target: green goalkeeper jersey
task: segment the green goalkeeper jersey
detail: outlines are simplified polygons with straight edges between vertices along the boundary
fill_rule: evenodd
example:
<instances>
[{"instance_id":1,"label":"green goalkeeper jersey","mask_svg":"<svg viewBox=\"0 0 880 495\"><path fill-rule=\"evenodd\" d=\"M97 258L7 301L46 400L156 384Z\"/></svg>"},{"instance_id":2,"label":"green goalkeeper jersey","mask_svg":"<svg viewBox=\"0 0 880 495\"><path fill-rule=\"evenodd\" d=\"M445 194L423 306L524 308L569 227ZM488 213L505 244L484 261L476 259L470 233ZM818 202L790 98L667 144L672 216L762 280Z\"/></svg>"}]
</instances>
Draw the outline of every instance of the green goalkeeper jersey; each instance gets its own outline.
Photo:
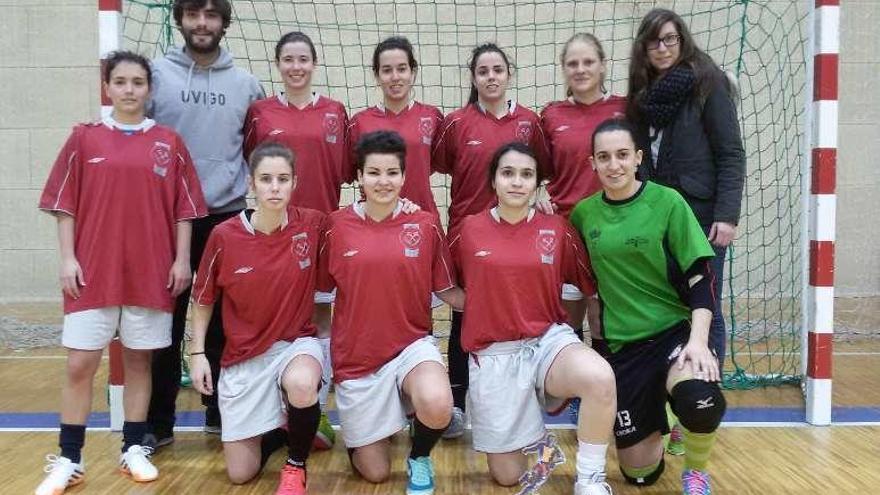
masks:
<instances>
[{"instance_id":1,"label":"green goalkeeper jersey","mask_svg":"<svg viewBox=\"0 0 880 495\"><path fill-rule=\"evenodd\" d=\"M571 214L570 221L584 239L597 285L602 311L601 315L602 333L612 351L617 352L625 344L650 338L690 317L691 311L687 303L687 281L684 274L698 261L712 258L715 254L688 204L674 189L646 181L632 198L620 201L609 200L600 192L580 201Z\"/></svg>"}]
</instances>

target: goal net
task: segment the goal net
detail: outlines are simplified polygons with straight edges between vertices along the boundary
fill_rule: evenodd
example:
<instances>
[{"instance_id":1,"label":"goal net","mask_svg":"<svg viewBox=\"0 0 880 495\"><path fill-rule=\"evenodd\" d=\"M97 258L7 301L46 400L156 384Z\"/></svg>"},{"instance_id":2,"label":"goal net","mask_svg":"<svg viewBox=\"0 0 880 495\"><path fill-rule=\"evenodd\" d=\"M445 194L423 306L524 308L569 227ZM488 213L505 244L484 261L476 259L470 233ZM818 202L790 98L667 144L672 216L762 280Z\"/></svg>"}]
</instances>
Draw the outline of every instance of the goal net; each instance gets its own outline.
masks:
<instances>
[{"instance_id":1,"label":"goal net","mask_svg":"<svg viewBox=\"0 0 880 495\"><path fill-rule=\"evenodd\" d=\"M748 162L740 233L727 257L723 310L728 323L728 360L725 366L725 386L737 388L800 382L804 248L802 159L805 145L805 116L809 6L806 1L692 0L515 1L509 0L404 0L400 1L356 0L327 1L234 0L234 18L224 41L240 65L256 75L269 93L282 88L273 60L275 42L286 32L297 29L310 35L317 45L320 67L314 78L315 89L346 104L350 115L379 101L381 95L374 82L370 66L373 47L386 36L401 34L413 41L420 67L415 93L417 99L439 106L446 113L464 105L470 83L466 65L472 47L486 41L495 41L511 55L516 69L509 92L522 104L538 110L548 102L565 97L558 58L563 43L576 32L592 32L602 41L609 60L606 86L614 93L625 93L630 46L641 17L654 6L675 9L689 25L699 45L737 79L740 88L739 115ZM181 40L171 17L170 0L128 0L123 2L123 47L156 57ZM435 175L431 180L443 215L448 201L449 177ZM448 325L441 314L436 321L439 335Z\"/></svg>"}]
</instances>

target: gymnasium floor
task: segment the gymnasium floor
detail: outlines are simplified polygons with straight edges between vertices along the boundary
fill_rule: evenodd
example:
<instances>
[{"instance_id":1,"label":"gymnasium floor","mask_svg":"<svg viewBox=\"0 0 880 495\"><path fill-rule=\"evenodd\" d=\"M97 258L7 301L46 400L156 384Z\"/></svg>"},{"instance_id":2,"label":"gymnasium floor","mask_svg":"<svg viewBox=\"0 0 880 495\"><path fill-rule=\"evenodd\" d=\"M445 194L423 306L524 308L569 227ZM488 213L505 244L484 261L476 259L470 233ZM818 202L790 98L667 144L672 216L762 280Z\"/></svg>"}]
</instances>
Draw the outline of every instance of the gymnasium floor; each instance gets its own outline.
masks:
<instances>
[{"instance_id":1,"label":"gymnasium floor","mask_svg":"<svg viewBox=\"0 0 880 495\"><path fill-rule=\"evenodd\" d=\"M838 304L838 324L856 331L840 336L834 347L834 427L817 428L803 425L803 402L799 388L792 386L745 391L727 391L729 408L710 467L713 477L713 494L880 494L880 341L876 334L880 326L880 298L854 304ZM174 444L161 450L154 459L162 474L156 482L139 486L116 473L119 435L107 431L106 363L97 377L93 410L84 455L87 469L86 482L66 493L151 494L205 493L210 495L273 493L283 456L277 453L262 476L248 485L233 488L226 480L219 437L200 432L203 421L196 393L184 388L178 401L180 430ZM0 332L0 380L4 393L0 395L0 471L11 474L0 486L0 494L30 494L43 476L44 454L56 452L59 398L65 363L63 349L37 337L23 345L28 336ZM406 477L403 460L408 450L408 439L401 433L394 441L395 464L391 480L383 485L370 485L351 474L345 450L340 444L330 451L314 453L310 459L310 494L404 494ZM483 456L472 452L468 433L461 440L443 441L433 453L437 477L437 494L513 494L518 490L498 488L488 480ZM57 304L0 305L0 323L4 329L29 327L44 329L61 322ZM569 458L540 492L544 495L572 493L576 438L566 415L551 420ZM640 490L624 485L613 457L609 463L609 481L617 494L647 494L680 493L679 473L683 459L667 456L667 471L656 486Z\"/></svg>"}]
</instances>

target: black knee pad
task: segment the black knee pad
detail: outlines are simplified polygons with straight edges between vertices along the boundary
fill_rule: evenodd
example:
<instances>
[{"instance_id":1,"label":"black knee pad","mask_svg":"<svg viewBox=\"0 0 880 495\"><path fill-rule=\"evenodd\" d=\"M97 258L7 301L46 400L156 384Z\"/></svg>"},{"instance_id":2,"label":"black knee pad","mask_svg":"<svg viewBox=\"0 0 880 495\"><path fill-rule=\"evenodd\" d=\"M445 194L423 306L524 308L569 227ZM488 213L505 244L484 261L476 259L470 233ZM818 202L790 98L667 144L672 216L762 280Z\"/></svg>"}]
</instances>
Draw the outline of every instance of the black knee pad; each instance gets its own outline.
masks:
<instances>
[{"instance_id":1,"label":"black knee pad","mask_svg":"<svg viewBox=\"0 0 880 495\"><path fill-rule=\"evenodd\" d=\"M647 476L636 478L629 476L625 471L622 465L620 467L621 472L625 480L630 484L638 486L650 486L657 482L664 471L665 467L665 460L661 457L659 464L655 470Z\"/></svg>"},{"instance_id":2,"label":"black knee pad","mask_svg":"<svg viewBox=\"0 0 880 495\"><path fill-rule=\"evenodd\" d=\"M715 382L706 382L701 380L691 379L680 382L672 388L670 403L682 426L693 433L712 433L718 428L726 410L726 401L721 391L719 384Z\"/></svg>"}]
</instances>

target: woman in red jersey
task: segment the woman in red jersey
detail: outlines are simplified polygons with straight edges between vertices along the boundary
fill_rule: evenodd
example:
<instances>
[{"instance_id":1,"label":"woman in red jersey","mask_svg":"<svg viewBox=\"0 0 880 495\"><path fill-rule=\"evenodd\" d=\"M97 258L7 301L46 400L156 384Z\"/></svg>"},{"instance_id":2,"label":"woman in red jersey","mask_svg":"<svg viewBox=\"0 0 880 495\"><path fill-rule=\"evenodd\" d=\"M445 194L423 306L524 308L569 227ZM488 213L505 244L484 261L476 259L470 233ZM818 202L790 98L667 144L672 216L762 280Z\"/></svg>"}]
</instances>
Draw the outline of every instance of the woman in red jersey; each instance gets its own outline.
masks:
<instances>
[{"instance_id":1,"label":"woman in red jersey","mask_svg":"<svg viewBox=\"0 0 880 495\"><path fill-rule=\"evenodd\" d=\"M204 395L214 394L211 369L204 353L204 340L216 301L221 301L226 341L216 393L223 423L222 438L229 479L236 484L245 483L257 476L271 450L265 450L265 440L272 440L282 425L287 425L286 440L289 458L283 467L277 495L300 495L306 493L306 460L320 420L317 392L321 383L323 352L312 321L318 244L325 215L315 210L288 206L296 181L294 173L294 155L283 144L265 142L252 151L249 160L249 183L256 200L256 208L246 210L216 227L209 237L193 289L193 339L191 345L191 375L194 388Z\"/></svg>"},{"instance_id":2,"label":"woman in red jersey","mask_svg":"<svg viewBox=\"0 0 880 495\"><path fill-rule=\"evenodd\" d=\"M609 495L611 490L605 482L605 461L608 439L615 415L615 382L610 366L597 353L582 344L566 321L559 295L563 283L574 283L588 296L595 292L589 273L585 251L576 233L563 217L541 213L530 207L543 174L532 149L516 141L498 149L487 172L498 203L495 207L463 219L459 235L450 241L464 288L467 292L462 333L462 346L470 355L470 378L469 403L474 449L486 453L490 474L497 483L510 486L521 480L525 489L536 490L560 460L561 452L546 434L542 411L560 411L568 398L582 398L578 425L577 480L573 492L578 495ZM538 464L528 472L526 452L538 451Z\"/></svg>"},{"instance_id":3,"label":"woman in red jersey","mask_svg":"<svg viewBox=\"0 0 880 495\"><path fill-rule=\"evenodd\" d=\"M327 214L338 209L342 184L354 180L348 158L346 130L348 121L344 104L312 91L312 80L318 64L316 47L308 35L300 32L289 32L280 38L275 47L275 62L284 84L284 91L277 95L252 103L246 118L244 150L246 157L259 143L269 140L284 144L294 152L300 165L297 171L297 186L292 194L291 205L314 209ZM315 297L315 318L322 346L329 360L329 323L333 294L318 293ZM317 448L332 448L335 434L324 414L316 443ZM321 395L321 404L325 405L327 392L324 388ZM328 374L331 367L328 361L323 368ZM329 382L331 376L327 375L324 381Z\"/></svg>"},{"instance_id":4,"label":"woman in red jersey","mask_svg":"<svg viewBox=\"0 0 880 495\"><path fill-rule=\"evenodd\" d=\"M397 132L405 141L407 150L406 161L406 180L401 191L401 197L406 198L431 214L437 211L430 183L431 167L431 149L443 118L442 114L436 107L413 100L412 90L417 74L418 66L411 43L405 37L393 36L384 40L377 45L373 53L372 68L377 85L381 88L383 99L381 104L366 109L353 116L348 129L349 141L352 147L351 156L355 153L354 146L362 135L376 130L389 130Z\"/></svg>"},{"instance_id":5,"label":"woman in red jersey","mask_svg":"<svg viewBox=\"0 0 880 495\"><path fill-rule=\"evenodd\" d=\"M481 212L494 205L497 199L485 185L485 178L493 154L499 146L515 141L525 144L532 150L543 169L547 170L549 163L548 152L539 117L532 111L507 98L507 89L512 73L509 58L496 44L487 43L474 48L469 64L471 79L471 92L467 105L445 116L434 150L434 167L437 172L449 174L452 178L448 228L449 238L453 238L465 216ZM461 313L453 312L448 353L455 406L453 423L447 432L447 437L460 436L464 430L465 399L468 388L467 356L462 352L460 343L461 325Z\"/></svg>"},{"instance_id":6,"label":"woman in red jersey","mask_svg":"<svg viewBox=\"0 0 880 495\"><path fill-rule=\"evenodd\" d=\"M547 138L554 169L554 179L547 184L547 191L557 213L567 217L577 202L602 188L588 161L592 151L589 137L598 124L609 118L625 115L626 98L608 94L604 84L607 70L605 51L595 35L587 33L578 33L571 37L563 47L560 60L567 91L567 98L547 105L541 113L542 127ZM583 295L573 286L565 284L562 293L563 304L569 316L569 322L579 336L583 339L583 323L586 307Z\"/></svg>"},{"instance_id":7,"label":"woman in red jersey","mask_svg":"<svg viewBox=\"0 0 880 495\"><path fill-rule=\"evenodd\" d=\"M125 373L123 443L120 469L137 481L153 481L159 473L150 460L151 449L142 446L151 391L151 350L170 346L173 301L191 282L189 259L191 220L207 213L196 172L181 138L173 131L145 117L145 104L150 95L151 71L148 60L131 52L110 53L103 73L104 91L113 103L113 111L100 122L76 126L57 158L40 199L39 208L57 217L61 260L60 276L64 298L64 318L62 343L68 350L66 382L62 389L60 456L48 455L47 476L35 491L38 495L63 493L66 487L83 482L84 466L81 457L87 418L92 404L93 382L103 351L118 332L123 347L122 360Z\"/></svg>"},{"instance_id":8,"label":"woman in red jersey","mask_svg":"<svg viewBox=\"0 0 880 495\"><path fill-rule=\"evenodd\" d=\"M358 175L365 199L330 215L319 262L320 269L319 288L325 291L335 287L339 290L332 322L332 346L336 400L345 444L351 454L352 466L366 479L375 483L385 481L390 473L390 437L406 426L407 414L414 414L412 448L407 461L409 480L407 494L430 495L435 488L430 452L450 422L452 406L450 387L442 359L431 333L430 293L435 291L440 298L457 308L462 304L463 292L455 286L452 263L437 216L424 211L406 212L400 199L406 171L406 146L401 136L392 131L376 131L362 136L356 148Z\"/></svg>"}]
</instances>

